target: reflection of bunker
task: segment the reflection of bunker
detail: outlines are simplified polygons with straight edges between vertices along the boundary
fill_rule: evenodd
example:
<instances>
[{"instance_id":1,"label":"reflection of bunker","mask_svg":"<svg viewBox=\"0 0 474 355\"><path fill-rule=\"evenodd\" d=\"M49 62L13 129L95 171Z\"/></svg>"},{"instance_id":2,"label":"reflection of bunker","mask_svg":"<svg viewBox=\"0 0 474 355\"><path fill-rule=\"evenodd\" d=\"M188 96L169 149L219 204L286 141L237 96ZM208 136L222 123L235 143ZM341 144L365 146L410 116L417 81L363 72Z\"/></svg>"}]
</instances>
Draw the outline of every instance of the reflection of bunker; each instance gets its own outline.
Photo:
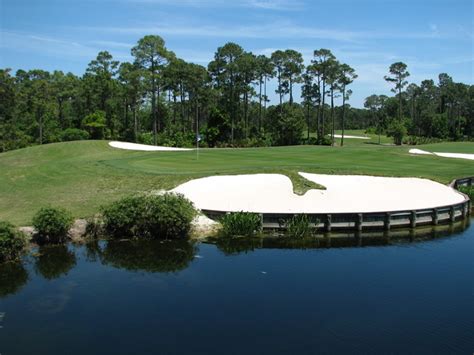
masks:
<instances>
[{"instance_id":1,"label":"reflection of bunker","mask_svg":"<svg viewBox=\"0 0 474 355\"><path fill-rule=\"evenodd\" d=\"M400 243L412 243L449 237L464 231L470 226L469 219L464 220L447 225L421 227L414 229L396 229L388 231L366 231L362 232L354 231L342 231L327 233L321 233L314 236L303 238L286 237L284 234L278 233L276 234L272 233L259 237L247 237L219 238L209 239L208 242L214 244L223 252L228 255L234 255L259 249L321 249L378 246L388 246Z\"/></svg>"},{"instance_id":2,"label":"reflection of bunker","mask_svg":"<svg viewBox=\"0 0 474 355\"><path fill-rule=\"evenodd\" d=\"M344 176L300 173L303 177L326 187L326 190L310 190L303 196L294 195L290 178L277 174L264 174L209 177L190 181L177 187L174 191L183 194L208 216L214 218L229 212L245 211L261 214L264 228L280 228L281 222L296 214L307 214L315 227L329 231L333 229L389 229L399 227L415 227L421 225L447 223L464 219L470 212L470 202L468 197L449 186L425 179L413 178L394 178L350 175ZM472 185L473 178L458 180Z\"/></svg>"}]
</instances>

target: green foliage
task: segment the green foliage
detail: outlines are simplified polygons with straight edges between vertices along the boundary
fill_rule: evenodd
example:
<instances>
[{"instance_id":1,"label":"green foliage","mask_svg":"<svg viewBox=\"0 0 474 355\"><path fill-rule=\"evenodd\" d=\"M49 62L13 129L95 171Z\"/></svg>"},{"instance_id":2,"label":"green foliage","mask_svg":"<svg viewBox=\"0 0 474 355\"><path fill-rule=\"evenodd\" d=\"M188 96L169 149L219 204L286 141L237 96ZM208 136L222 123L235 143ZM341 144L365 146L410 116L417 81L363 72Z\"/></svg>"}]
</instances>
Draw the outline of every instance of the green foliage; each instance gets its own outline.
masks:
<instances>
[{"instance_id":1,"label":"green foliage","mask_svg":"<svg viewBox=\"0 0 474 355\"><path fill-rule=\"evenodd\" d=\"M438 138L423 137L415 136L408 136L404 138L403 142L404 144L413 145L419 145L437 143L441 142L442 140Z\"/></svg>"},{"instance_id":2,"label":"green foliage","mask_svg":"<svg viewBox=\"0 0 474 355\"><path fill-rule=\"evenodd\" d=\"M18 258L21 254L26 245L27 241L25 237L22 233L18 232L13 225L7 222L0 222L0 263L3 262L13 260Z\"/></svg>"},{"instance_id":3,"label":"green foliage","mask_svg":"<svg viewBox=\"0 0 474 355\"><path fill-rule=\"evenodd\" d=\"M260 215L258 214L246 212L233 212L225 215L219 220L222 225L222 232L224 236L251 236L261 231L262 227L262 223Z\"/></svg>"},{"instance_id":4,"label":"green foliage","mask_svg":"<svg viewBox=\"0 0 474 355\"><path fill-rule=\"evenodd\" d=\"M136 196L126 197L107 206L103 209L104 229L106 233L115 238L125 238L138 237L168 239L179 238L185 237L188 234L195 211L192 203L181 195L175 194L167 193L162 195L143 196Z\"/></svg>"},{"instance_id":5,"label":"green foliage","mask_svg":"<svg viewBox=\"0 0 474 355\"><path fill-rule=\"evenodd\" d=\"M467 195L474 204L474 186L459 186L458 189L461 192Z\"/></svg>"},{"instance_id":6,"label":"green foliage","mask_svg":"<svg viewBox=\"0 0 474 355\"><path fill-rule=\"evenodd\" d=\"M128 238L141 235L142 231L140 230L145 222L143 219L146 213L146 196L128 196L110 204L104 208L102 212L104 221L104 231L109 235L119 238Z\"/></svg>"},{"instance_id":7,"label":"green foliage","mask_svg":"<svg viewBox=\"0 0 474 355\"><path fill-rule=\"evenodd\" d=\"M88 115L83 119L82 124L89 132L91 138L96 139L100 139L104 138L105 134L106 122L106 116L104 111L97 111L93 113Z\"/></svg>"},{"instance_id":8,"label":"green foliage","mask_svg":"<svg viewBox=\"0 0 474 355\"><path fill-rule=\"evenodd\" d=\"M42 244L49 243L61 243L66 240L68 231L74 221L70 213L64 209L49 207L42 208L33 216L33 225L37 232L37 241Z\"/></svg>"},{"instance_id":9,"label":"green foliage","mask_svg":"<svg viewBox=\"0 0 474 355\"><path fill-rule=\"evenodd\" d=\"M403 141L403 139L407 134L407 129L404 123L400 121L394 120L390 125L387 130L387 136L392 137L393 137L395 145L401 145Z\"/></svg>"},{"instance_id":10,"label":"green foliage","mask_svg":"<svg viewBox=\"0 0 474 355\"><path fill-rule=\"evenodd\" d=\"M69 128L61 132L60 136L60 140L63 141L70 141L85 140L89 139L90 135L87 131L75 128Z\"/></svg>"},{"instance_id":11,"label":"green foliage","mask_svg":"<svg viewBox=\"0 0 474 355\"><path fill-rule=\"evenodd\" d=\"M269 125L268 129L272 134L274 142L278 145L296 145L301 143L302 139L302 133L305 127L305 118L300 106L285 104L281 107L270 107L268 113Z\"/></svg>"},{"instance_id":12,"label":"green foliage","mask_svg":"<svg viewBox=\"0 0 474 355\"><path fill-rule=\"evenodd\" d=\"M314 228L311 227L311 222L309 217L305 214L300 214L298 215L293 215L290 219L283 221L282 226L284 226L286 230L286 235L296 238L303 238L311 236L314 232Z\"/></svg>"}]
</instances>

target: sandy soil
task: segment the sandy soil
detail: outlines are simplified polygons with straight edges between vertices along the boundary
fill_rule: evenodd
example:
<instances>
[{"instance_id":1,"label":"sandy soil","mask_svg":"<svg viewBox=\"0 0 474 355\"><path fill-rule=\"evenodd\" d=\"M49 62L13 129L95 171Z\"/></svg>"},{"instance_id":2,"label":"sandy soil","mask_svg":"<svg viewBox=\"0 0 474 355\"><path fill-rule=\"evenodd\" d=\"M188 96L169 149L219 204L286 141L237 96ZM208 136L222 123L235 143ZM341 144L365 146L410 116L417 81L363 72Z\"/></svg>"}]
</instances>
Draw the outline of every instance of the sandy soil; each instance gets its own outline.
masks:
<instances>
[{"instance_id":1,"label":"sandy soil","mask_svg":"<svg viewBox=\"0 0 474 355\"><path fill-rule=\"evenodd\" d=\"M442 157L463 159L474 160L474 154L456 153L435 152L432 153L430 152L418 149L410 149L409 152L410 154L429 155L434 155Z\"/></svg>"},{"instance_id":2,"label":"sandy soil","mask_svg":"<svg viewBox=\"0 0 474 355\"><path fill-rule=\"evenodd\" d=\"M160 146L156 146L140 144L126 142L112 141L113 142L109 142L109 145L114 148L129 150L138 151L189 151L192 149L182 148L168 147Z\"/></svg>"},{"instance_id":3,"label":"sandy soil","mask_svg":"<svg viewBox=\"0 0 474 355\"><path fill-rule=\"evenodd\" d=\"M429 180L416 178L394 178L347 175L343 176L300 173L305 178L325 186L328 190L310 190L303 196L294 195L291 181L288 177L278 174L262 174L207 177L190 181L177 187L173 191L181 193L194 202L197 208L202 209L221 211L245 211L261 213L343 213L389 211L395 211L438 207L462 202L465 198L453 189L447 186Z\"/></svg>"}]
</instances>

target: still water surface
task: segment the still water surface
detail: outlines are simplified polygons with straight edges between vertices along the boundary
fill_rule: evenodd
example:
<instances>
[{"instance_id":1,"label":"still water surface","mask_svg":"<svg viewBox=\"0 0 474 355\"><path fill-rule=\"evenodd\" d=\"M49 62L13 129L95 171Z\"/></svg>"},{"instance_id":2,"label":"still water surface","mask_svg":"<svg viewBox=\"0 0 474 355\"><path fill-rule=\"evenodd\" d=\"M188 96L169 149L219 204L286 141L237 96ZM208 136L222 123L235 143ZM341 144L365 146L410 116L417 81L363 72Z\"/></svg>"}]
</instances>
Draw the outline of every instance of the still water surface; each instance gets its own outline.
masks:
<instances>
[{"instance_id":1,"label":"still water surface","mask_svg":"<svg viewBox=\"0 0 474 355\"><path fill-rule=\"evenodd\" d=\"M1 355L18 354L257 354L371 353L376 354L472 354L474 350L474 225L467 228L450 234L436 233L423 240L404 241L377 239L373 242L345 239L307 243L284 243L280 241L238 240L216 244L190 244L186 242L98 242L83 246L51 247L35 250L20 264L0 265L0 351Z\"/></svg>"}]
</instances>

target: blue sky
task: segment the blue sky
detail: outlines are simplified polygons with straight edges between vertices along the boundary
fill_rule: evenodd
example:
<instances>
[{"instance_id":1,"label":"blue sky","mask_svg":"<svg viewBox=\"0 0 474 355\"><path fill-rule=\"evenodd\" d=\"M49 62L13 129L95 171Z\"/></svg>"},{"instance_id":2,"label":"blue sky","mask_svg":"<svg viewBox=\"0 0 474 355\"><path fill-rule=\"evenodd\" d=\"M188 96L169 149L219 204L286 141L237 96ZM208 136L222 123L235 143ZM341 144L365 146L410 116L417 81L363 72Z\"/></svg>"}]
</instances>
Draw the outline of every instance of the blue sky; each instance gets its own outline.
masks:
<instances>
[{"instance_id":1,"label":"blue sky","mask_svg":"<svg viewBox=\"0 0 474 355\"><path fill-rule=\"evenodd\" d=\"M87 65L100 50L108 50L119 61L131 61L130 48L145 34L158 34L165 39L167 47L185 60L204 65L212 58L217 47L231 40L257 54L268 54L277 49L295 49L303 53L306 62L311 61L313 49L330 48L338 59L354 67L359 77L352 86L351 105L361 108L365 97L373 93L390 95L390 87L383 79L390 64L396 61L403 61L408 64L411 82L417 83L426 78L437 79L438 73L447 72L457 81L473 84L474 54L474 12L472 0L341 0L337 1L281 0L248 0L234 1L212 0L0 0L0 68L35 69L70 71L78 75L83 74ZM271 97L275 103L276 96Z\"/></svg>"}]
</instances>

